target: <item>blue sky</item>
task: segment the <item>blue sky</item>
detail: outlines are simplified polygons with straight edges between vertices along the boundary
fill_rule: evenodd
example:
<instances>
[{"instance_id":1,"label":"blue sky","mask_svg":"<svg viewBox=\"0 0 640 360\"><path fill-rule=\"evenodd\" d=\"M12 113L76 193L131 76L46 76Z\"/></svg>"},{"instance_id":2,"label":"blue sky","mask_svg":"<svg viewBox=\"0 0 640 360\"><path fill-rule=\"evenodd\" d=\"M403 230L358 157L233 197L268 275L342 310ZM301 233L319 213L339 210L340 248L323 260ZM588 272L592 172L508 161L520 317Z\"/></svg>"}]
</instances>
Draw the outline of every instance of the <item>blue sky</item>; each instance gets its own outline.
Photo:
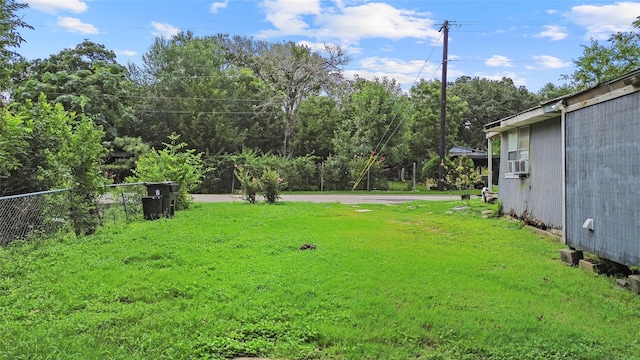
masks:
<instances>
[{"instance_id":1,"label":"blue sky","mask_svg":"<svg viewBox=\"0 0 640 360\"><path fill-rule=\"evenodd\" d=\"M119 63L125 65L129 62L139 63L156 36L170 36L182 30L190 30L198 36L213 35L219 33L247 35L272 41L290 40L313 47L328 43L342 46L352 60L345 70L347 77L357 74L362 77L385 76L394 77L406 90L419 78L429 79L440 78L442 55L442 22L450 21L448 76L450 82L460 76L483 77L491 79L512 78L515 83L535 92L548 82L562 84L561 75L573 73L572 60L577 59L590 38L604 40L612 33L632 30L631 24L640 14L640 2L632 1L548 0L502 0L498 1L446 0L180 0L21 0L31 6L19 14L36 30L22 29L21 33L27 42L17 51L28 59L45 58L66 48L72 48L86 39L103 45L117 53Z\"/></svg>"}]
</instances>

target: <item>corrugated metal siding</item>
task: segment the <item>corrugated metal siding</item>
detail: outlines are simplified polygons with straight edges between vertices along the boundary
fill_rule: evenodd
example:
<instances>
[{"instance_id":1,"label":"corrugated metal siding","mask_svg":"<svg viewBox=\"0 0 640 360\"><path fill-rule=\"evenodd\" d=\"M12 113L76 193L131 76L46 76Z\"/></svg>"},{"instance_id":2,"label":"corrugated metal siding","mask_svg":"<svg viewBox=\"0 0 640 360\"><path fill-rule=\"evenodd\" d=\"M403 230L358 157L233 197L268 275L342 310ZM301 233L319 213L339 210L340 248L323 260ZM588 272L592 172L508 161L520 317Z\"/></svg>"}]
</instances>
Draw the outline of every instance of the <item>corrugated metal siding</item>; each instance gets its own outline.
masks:
<instances>
[{"instance_id":1,"label":"corrugated metal siding","mask_svg":"<svg viewBox=\"0 0 640 360\"><path fill-rule=\"evenodd\" d=\"M501 164L500 162L501 175L499 182L499 197L502 202L503 212L522 218L534 225L545 228L562 229L562 148L560 116L558 118L531 125L530 134L529 177L513 179L504 177L507 157L507 132L503 133L502 137Z\"/></svg>"},{"instance_id":2,"label":"corrugated metal siding","mask_svg":"<svg viewBox=\"0 0 640 360\"><path fill-rule=\"evenodd\" d=\"M566 114L566 158L567 162L566 217L567 222L566 237L568 245L588 251L604 258L628 265L640 265L640 92L631 94ZM583 223L588 218L594 219L594 231L582 228Z\"/></svg>"}]
</instances>

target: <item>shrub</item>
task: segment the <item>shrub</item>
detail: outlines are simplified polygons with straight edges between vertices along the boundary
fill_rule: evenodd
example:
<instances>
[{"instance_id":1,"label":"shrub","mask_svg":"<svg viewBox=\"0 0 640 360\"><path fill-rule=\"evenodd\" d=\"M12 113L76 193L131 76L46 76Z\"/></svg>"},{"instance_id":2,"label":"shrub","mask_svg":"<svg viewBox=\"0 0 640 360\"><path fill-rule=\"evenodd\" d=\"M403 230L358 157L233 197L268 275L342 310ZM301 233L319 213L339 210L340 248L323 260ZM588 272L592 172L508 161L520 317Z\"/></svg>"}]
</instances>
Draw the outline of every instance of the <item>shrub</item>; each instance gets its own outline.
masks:
<instances>
[{"instance_id":1,"label":"shrub","mask_svg":"<svg viewBox=\"0 0 640 360\"><path fill-rule=\"evenodd\" d=\"M358 190L368 190L372 189L379 190L388 190L388 183L383 165L383 160L376 160L372 162L370 167L367 170L366 166L369 160L368 158L358 158L351 161L349 165L351 169L350 189L353 188L353 184L360 180L356 188Z\"/></svg>"},{"instance_id":2,"label":"shrub","mask_svg":"<svg viewBox=\"0 0 640 360\"><path fill-rule=\"evenodd\" d=\"M235 170L235 175L240 182L242 193L242 198L250 203L255 203L257 193L260 188L260 181L256 178L251 175L248 170L245 170L242 166L238 166Z\"/></svg>"},{"instance_id":3,"label":"shrub","mask_svg":"<svg viewBox=\"0 0 640 360\"><path fill-rule=\"evenodd\" d=\"M133 172L134 176L128 179L133 181L152 182L173 181L179 183L179 190L176 200L176 210L187 209L192 201L189 192L197 187L202 180L204 173L210 170L204 167L201 153L196 154L194 149L186 149L188 143L176 143L180 135L173 134L168 137L171 143L163 143L166 147L161 150L152 149L151 151L141 156L138 160L136 168Z\"/></svg>"},{"instance_id":4,"label":"shrub","mask_svg":"<svg viewBox=\"0 0 640 360\"><path fill-rule=\"evenodd\" d=\"M303 157L290 158L282 157L280 162L277 167L282 177L287 179L287 189L295 191L302 190L315 190L319 189L319 185L318 167L313 156L308 155Z\"/></svg>"},{"instance_id":5,"label":"shrub","mask_svg":"<svg viewBox=\"0 0 640 360\"><path fill-rule=\"evenodd\" d=\"M97 215L97 202L107 180L103 175L100 167L106 151L101 141L105 133L86 115L66 111L60 103L50 104L42 94L35 103L29 99L23 103L14 103L0 112L1 137L0 146L0 174L3 178L0 193L8 195L62 188L70 188L70 204L56 203L56 205L70 208L71 221L78 236L94 233L99 222Z\"/></svg>"},{"instance_id":6,"label":"shrub","mask_svg":"<svg viewBox=\"0 0 640 360\"><path fill-rule=\"evenodd\" d=\"M280 176L277 171L269 169L265 169L260 180L260 184L265 201L270 204L275 204L280 197L280 193L286 186L286 182Z\"/></svg>"},{"instance_id":7,"label":"shrub","mask_svg":"<svg viewBox=\"0 0 640 360\"><path fill-rule=\"evenodd\" d=\"M469 190L474 188L474 186L478 181L478 174L475 173L473 161L465 156L461 156L454 160L454 167L449 169L446 178L448 183L454 184L456 189L461 190Z\"/></svg>"},{"instance_id":8,"label":"shrub","mask_svg":"<svg viewBox=\"0 0 640 360\"><path fill-rule=\"evenodd\" d=\"M334 156L329 156L323 165L322 176L324 183L324 190L345 190L350 189L349 185L351 176L351 172L348 160L342 157Z\"/></svg>"},{"instance_id":9,"label":"shrub","mask_svg":"<svg viewBox=\"0 0 640 360\"><path fill-rule=\"evenodd\" d=\"M201 193L230 193L233 185L235 191L236 186L235 179L240 180L237 175L236 167L241 166L243 170L251 174L261 174L266 169L276 169L282 177L287 179L287 188L291 190L315 190L319 188L319 182L318 167L313 156L307 156L292 158L267 154L259 155L254 149L244 149L240 154L219 154L206 157L205 163L216 170L210 171L196 190Z\"/></svg>"},{"instance_id":10,"label":"shrub","mask_svg":"<svg viewBox=\"0 0 640 360\"><path fill-rule=\"evenodd\" d=\"M439 169L440 159L438 156L434 156L424 165L422 169L422 173L425 174L426 178L432 181L436 183L439 175ZM452 179L447 177L447 175L450 169L452 169L456 167L449 157L444 157L444 163L445 177L443 181L445 189L453 189L455 186L454 182L447 181Z\"/></svg>"}]
</instances>

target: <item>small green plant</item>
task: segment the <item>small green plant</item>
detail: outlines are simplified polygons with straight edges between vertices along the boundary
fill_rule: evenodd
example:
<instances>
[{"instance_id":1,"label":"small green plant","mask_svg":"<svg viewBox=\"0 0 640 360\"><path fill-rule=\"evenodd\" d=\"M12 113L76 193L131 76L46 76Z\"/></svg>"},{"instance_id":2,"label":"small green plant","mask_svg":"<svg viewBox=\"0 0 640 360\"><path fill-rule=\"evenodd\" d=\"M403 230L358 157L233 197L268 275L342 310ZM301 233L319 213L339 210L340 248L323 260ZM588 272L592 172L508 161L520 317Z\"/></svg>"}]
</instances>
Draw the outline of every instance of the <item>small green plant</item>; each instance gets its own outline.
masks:
<instances>
[{"instance_id":1,"label":"small green plant","mask_svg":"<svg viewBox=\"0 0 640 360\"><path fill-rule=\"evenodd\" d=\"M260 186L266 202L270 204L275 204L278 200L280 198L280 194L283 189L286 188L286 183L276 170L266 169L263 172L262 177L260 181Z\"/></svg>"},{"instance_id":2,"label":"small green plant","mask_svg":"<svg viewBox=\"0 0 640 360\"><path fill-rule=\"evenodd\" d=\"M255 203L257 193L261 186L259 179L258 179L251 175L249 171L244 169L245 168L241 166L237 166L234 172L236 176L240 182L242 194L242 198L250 203Z\"/></svg>"},{"instance_id":3,"label":"small green plant","mask_svg":"<svg viewBox=\"0 0 640 360\"><path fill-rule=\"evenodd\" d=\"M190 206L192 199L189 192L197 187L206 172L211 171L204 166L201 153L196 154L194 149L187 149L188 144L183 142L177 143L180 136L175 134L168 136L170 143L163 143L166 147L161 150L153 149L139 158L136 167L133 171L134 176L128 179L134 182L141 181L151 182L172 181L177 182L179 186L178 194L176 200L176 210L186 209Z\"/></svg>"}]
</instances>

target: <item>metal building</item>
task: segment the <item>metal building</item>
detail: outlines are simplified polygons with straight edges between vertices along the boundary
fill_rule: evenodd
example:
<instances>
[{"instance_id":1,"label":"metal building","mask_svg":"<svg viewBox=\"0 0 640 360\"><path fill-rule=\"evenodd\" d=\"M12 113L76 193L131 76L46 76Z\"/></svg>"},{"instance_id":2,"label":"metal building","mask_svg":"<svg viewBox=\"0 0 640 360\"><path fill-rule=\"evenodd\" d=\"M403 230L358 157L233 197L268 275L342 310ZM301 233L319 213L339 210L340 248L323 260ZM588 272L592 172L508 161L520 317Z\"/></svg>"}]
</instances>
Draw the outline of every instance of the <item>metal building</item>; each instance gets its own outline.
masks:
<instances>
[{"instance_id":1,"label":"metal building","mask_svg":"<svg viewBox=\"0 0 640 360\"><path fill-rule=\"evenodd\" d=\"M488 140L499 135L502 142L499 182L499 195L504 213L511 214L540 227L563 230L563 240L568 246L590 252L603 258L627 265L640 265L640 211L636 203L640 189L640 69L584 91L558 98L519 114L485 125Z\"/></svg>"}]
</instances>

